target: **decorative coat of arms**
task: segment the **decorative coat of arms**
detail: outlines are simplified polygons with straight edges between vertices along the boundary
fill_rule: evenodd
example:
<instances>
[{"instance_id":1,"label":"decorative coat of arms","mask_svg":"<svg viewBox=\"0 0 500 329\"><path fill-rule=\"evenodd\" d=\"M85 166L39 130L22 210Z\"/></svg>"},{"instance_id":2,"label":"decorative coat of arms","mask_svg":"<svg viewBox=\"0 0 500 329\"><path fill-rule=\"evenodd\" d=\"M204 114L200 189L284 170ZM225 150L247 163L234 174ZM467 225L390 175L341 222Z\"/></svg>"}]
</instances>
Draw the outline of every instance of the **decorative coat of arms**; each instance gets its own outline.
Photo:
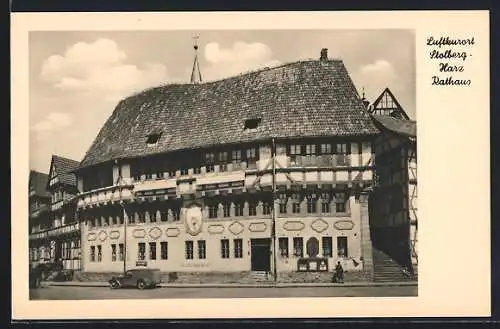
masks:
<instances>
[{"instance_id":1,"label":"decorative coat of arms","mask_svg":"<svg viewBox=\"0 0 500 329\"><path fill-rule=\"evenodd\" d=\"M186 231L190 234L194 236L199 234L200 233L202 229L203 219L201 207L197 206L190 206L192 207L186 209L185 218Z\"/></svg>"}]
</instances>

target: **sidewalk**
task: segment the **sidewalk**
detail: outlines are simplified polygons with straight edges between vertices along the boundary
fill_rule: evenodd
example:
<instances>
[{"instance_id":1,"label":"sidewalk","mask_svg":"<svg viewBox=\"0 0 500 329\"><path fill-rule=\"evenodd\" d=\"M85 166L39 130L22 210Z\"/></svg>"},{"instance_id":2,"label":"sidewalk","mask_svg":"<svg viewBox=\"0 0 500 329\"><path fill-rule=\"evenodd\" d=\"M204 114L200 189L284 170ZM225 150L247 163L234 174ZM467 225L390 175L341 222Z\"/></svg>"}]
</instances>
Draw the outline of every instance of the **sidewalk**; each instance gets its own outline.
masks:
<instances>
[{"instance_id":1,"label":"sidewalk","mask_svg":"<svg viewBox=\"0 0 500 329\"><path fill-rule=\"evenodd\" d=\"M160 284L160 287L165 288L229 288L276 288L303 287L371 287L394 286L417 286L417 282L411 281L406 282L347 282L343 284L335 283L276 283L278 284L268 283L240 284L239 283L221 284L212 283L204 284L188 284L166 283ZM107 282L89 282L68 281L64 282L43 282L42 286L61 286L84 287L108 287Z\"/></svg>"}]
</instances>

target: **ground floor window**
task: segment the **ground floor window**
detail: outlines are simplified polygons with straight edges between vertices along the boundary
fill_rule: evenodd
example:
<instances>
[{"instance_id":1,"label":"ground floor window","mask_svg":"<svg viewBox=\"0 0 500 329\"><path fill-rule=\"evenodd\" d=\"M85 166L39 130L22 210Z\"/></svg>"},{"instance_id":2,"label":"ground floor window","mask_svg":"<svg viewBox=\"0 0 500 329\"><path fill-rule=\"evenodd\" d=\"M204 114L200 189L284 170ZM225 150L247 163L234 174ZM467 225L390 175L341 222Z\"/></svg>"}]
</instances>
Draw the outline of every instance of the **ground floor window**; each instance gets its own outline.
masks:
<instances>
[{"instance_id":1,"label":"ground floor window","mask_svg":"<svg viewBox=\"0 0 500 329\"><path fill-rule=\"evenodd\" d=\"M279 248L281 257L288 257L289 255L288 242L288 238L284 237L280 238L279 239Z\"/></svg>"},{"instance_id":2,"label":"ground floor window","mask_svg":"<svg viewBox=\"0 0 500 329\"><path fill-rule=\"evenodd\" d=\"M243 256L243 243L242 239L234 239L234 257L237 258L242 258Z\"/></svg>"},{"instance_id":3,"label":"ground floor window","mask_svg":"<svg viewBox=\"0 0 500 329\"><path fill-rule=\"evenodd\" d=\"M332 237L323 237L322 240L323 256L326 257L332 257L333 253L332 252Z\"/></svg>"},{"instance_id":4,"label":"ground floor window","mask_svg":"<svg viewBox=\"0 0 500 329\"><path fill-rule=\"evenodd\" d=\"M117 260L116 255L117 250L116 249L116 244L112 244L111 247L111 258L112 262L115 262Z\"/></svg>"},{"instance_id":5,"label":"ground floor window","mask_svg":"<svg viewBox=\"0 0 500 329\"><path fill-rule=\"evenodd\" d=\"M221 241L221 254L222 258L229 258L229 240L225 239L224 239L222 240Z\"/></svg>"},{"instance_id":6,"label":"ground floor window","mask_svg":"<svg viewBox=\"0 0 500 329\"><path fill-rule=\"evenodd\" d=\"M146 248L145 243L138 243L138 260L145 260L145 258Z\"/></svg>"},{"instance_id":7,"label":"ground floor window","mask_svg":"<svg viewBox=\"0 0 500 329\"><path fill-rule=\"evenodd\" d=\"M121 243L119 245L119 257L120 261L123 261L124 259L124 245L125 244Z\"/></svg>"},{"instance_id":8,"label":"ground floor window","mask_svg":"<svg viewBox=\"0 0 500 329\"><path fill-rule=\"evenodd\" d=\"M149 259L152 260L156 260L156 242L150 242L149 245Z\"/></svg>"},{"instance_id":9,"label":"ground floor window","mask_svg":"<svg viewBox=\"0 0 500 329\"><path fill-rule=\"evenodd\" d=\"M95 262L95 256L96 248L95 246L91 246L90 249L90 260L91 262Z\"/></svg>"},{"instance_id":10,"label":"ground floor window","mask_svg":"<svg viewBox=\"0 0 500 329\"><path fill-rule=\"evenodd\" d=\"M205 240L199 240L198 243L198 258L201 259L206 259L206 244Z\"/></svg>"},{"instance_id":11,"label":"ground floor window","mask_svg":"<svg viewBox=\"0 0 500 329\"><path fill-rule=\"evenodd\" d=\"M193 259L193 241L185 241L185 258L188 259Z\"/></svg>"},{"instance_id":12,"label":"ground floor window","mask_svg":"<svg viewBox=\"0 0 500 329\"><path fill-rule=\"evenodd\" d=\"M294 237L293 240L294 252L294 256L299 257L303 257L303 238L301 237Z\"/></svg>"},{"instance_id":13,"label":"ground floor window","mask_svg":"<svg viewBox=\"0 0 500 329\"><path fill-rule=\"evenodd\" d=\"M163 260L167 260L168 258L168 243L165 241L160 243L161 251L161 259Z\"/></svg>"},{"instance_id":14,"label":"ground floor window","mask_svg":"<svg viewBox=\"0 0 500 329\"><path fill-rule=\"evenodd\" d=\"M337 237L337 250L338 256L343 258L348 257L348 242L347 237Z\"/></svg>"},{"instance_id":15,"label":"ground floor window","mask_svg":"<svg viewBox=\"0 0 500 329\"><path fill-rule=\"evenodd\" d=\"M97 247L97 261L100 262L102 261L102 247L103 246L99 245Z\"/></svg>"}]
</instances>

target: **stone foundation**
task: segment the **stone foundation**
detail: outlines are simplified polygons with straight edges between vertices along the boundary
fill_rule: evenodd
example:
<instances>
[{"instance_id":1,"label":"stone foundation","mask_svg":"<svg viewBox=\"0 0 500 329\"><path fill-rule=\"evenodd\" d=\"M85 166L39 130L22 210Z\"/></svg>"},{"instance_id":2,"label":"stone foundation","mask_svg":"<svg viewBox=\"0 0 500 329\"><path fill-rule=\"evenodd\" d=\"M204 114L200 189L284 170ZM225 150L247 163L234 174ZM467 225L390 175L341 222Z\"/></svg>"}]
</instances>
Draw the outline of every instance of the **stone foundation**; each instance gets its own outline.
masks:
<instances>
[{"instance_id":1,"label":"stone foundation","mask_svg":"<svg viewBox=\"0 0 500 329\"><path fill-rule=\"evenodd\" d=\"M242 272L162 272L162 283L188 284L230 284L235 283L246 284L259 283L251 272L246 271ZM278 283L330 283L334 272L283 272L278 274ZM111 273L81 272L75 271L72 281L87 282L106 282L113 276L119 275L122 273ZM344 275L344 282L358 282L369 281L369 273L362 271L347 271ZM272 275L270 275L267 282L272 282Z\"/></svg>"},{"instance_id":2,"label":"stone foundation","mask_svg":"<svg viewBox=\"0 0 500 329\"><path fill-rule=\"evenodd\" d=\"M331 283L334 272L286 272L284 273L279 273L278 278L279 283ZM344 282L364 282L368 280L369 274L362 271L349 271L344 273Z\"/></svg>"}]
</instances>

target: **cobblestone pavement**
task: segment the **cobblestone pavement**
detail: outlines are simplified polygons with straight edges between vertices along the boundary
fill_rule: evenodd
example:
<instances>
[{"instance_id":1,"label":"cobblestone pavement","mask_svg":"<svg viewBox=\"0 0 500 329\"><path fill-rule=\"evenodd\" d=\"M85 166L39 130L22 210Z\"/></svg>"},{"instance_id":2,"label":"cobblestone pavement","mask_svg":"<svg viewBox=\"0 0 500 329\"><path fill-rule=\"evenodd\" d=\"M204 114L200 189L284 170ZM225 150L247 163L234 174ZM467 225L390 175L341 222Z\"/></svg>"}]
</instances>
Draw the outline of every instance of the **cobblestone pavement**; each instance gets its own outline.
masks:
<instances>
[{"instance_id":1,"label":"cobblestone pavement","mask_svg":"<svg viewBox=\"0 0 500 329\"><path fill-rule=\"evenodd\" d=\"M265 298L294 297L386 297L409 296L417 296L417 286L350 287L296 287L276 288L272 287L258 288L241 288L235 287L213 288L201 288L197 287L181 288L160 288L148 290L126 289L112 290L106 287L97 287L45 286L41 288L30 290L30 299L37 300L88 300L111 299L159 299L182 298Z\"/></svg>"}]
</instances>

